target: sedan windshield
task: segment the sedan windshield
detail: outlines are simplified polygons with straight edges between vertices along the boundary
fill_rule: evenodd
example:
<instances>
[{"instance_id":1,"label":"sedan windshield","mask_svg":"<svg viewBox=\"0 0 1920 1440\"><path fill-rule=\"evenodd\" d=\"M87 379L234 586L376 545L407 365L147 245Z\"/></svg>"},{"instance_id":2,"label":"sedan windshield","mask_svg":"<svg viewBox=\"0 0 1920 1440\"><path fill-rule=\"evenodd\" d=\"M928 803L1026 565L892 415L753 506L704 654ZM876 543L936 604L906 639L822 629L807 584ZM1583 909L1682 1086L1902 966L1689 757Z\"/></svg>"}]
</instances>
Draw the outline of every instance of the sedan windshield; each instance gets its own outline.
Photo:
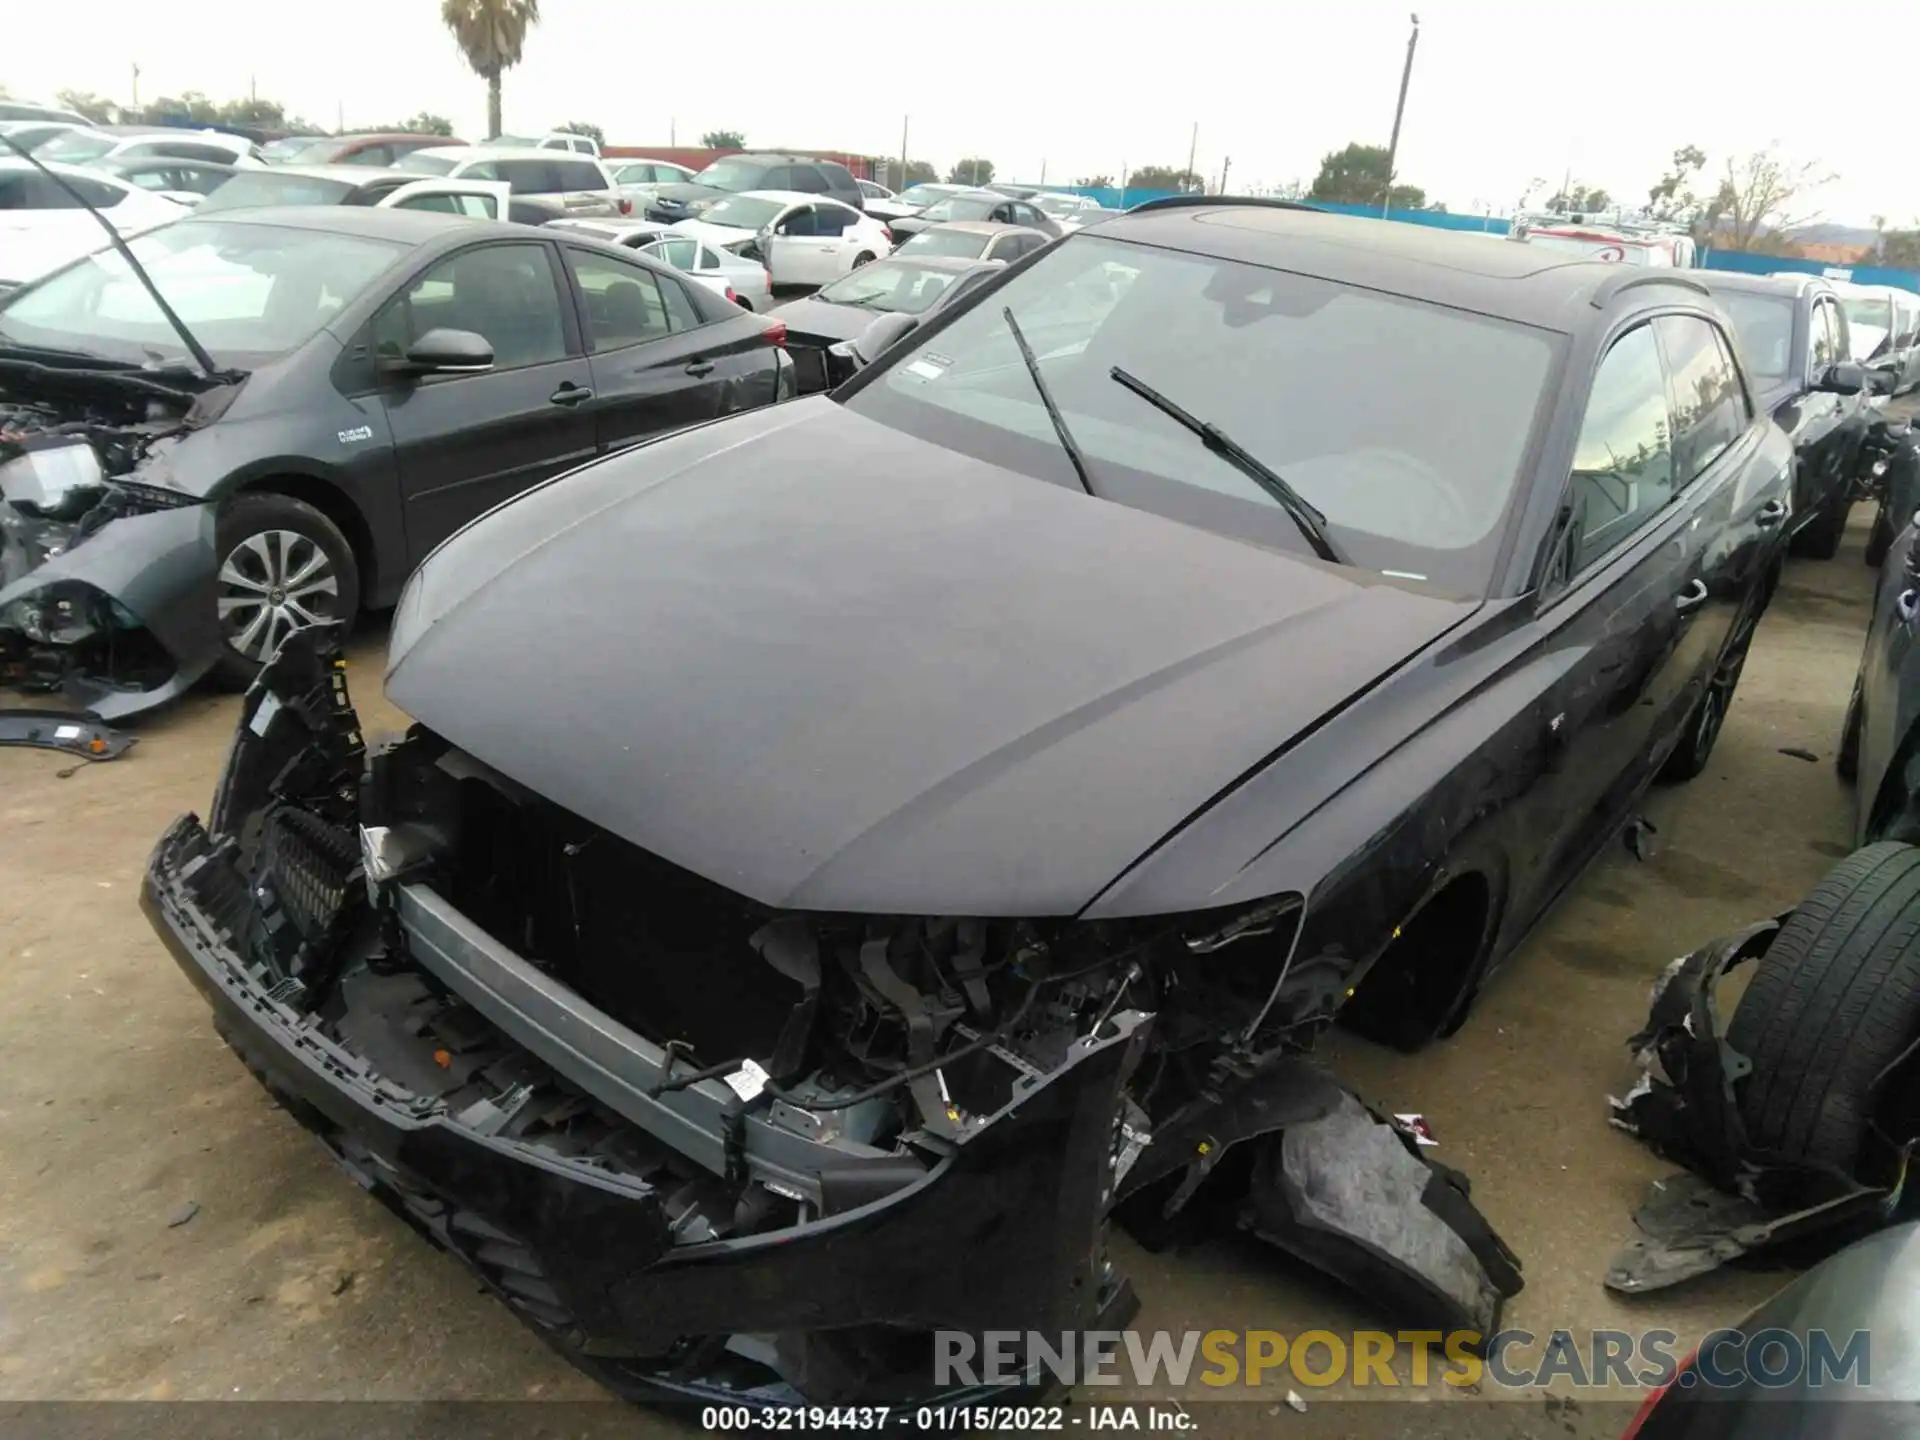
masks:
<instances>
[{"instance_id":1,"label":"sedan windshield","mask_svg":"<svg viewBox=\"0 0 1920 1440\"><path fill-rule=\"evenodd\" d=\"M247 370L297 346L317 332L408 251L407 245L304 229L194 219L152 231L128 242L132 252L181 319L222 366ZM66 351L126 363L185 363L189 356L175 331L115 250L104 250L21 290L0 305L0 342Z\"/></svg>"},{"instance_id":2,"label":"sedan windshield","mask_svg":"<svg viewBox=\"0 0 1920 1440\"><path fill-rule=\"evenodd\" d=\"M74 164L85 164L107 154L118 142L117 137L95 131L73 130L55 136L34 149L34 154L44 161Z\"/></svg>"},{"instance_id":3,"label":"sedan windshield","mask_svg":"<svg viewBox=\"0 0 1920 1440\"><path fill-rule=\"evenodd\" d=\"M954 196L942 199L921 212L918 218L932 222L960 220L982 220L987 218L995 207L1004 202L1003 197L993 196L974 197L968 196Z\"/></svg>"},{"instance_id":4,"label":"sedan windshield","mask_svg":"<svg viewBox=\"0 0 1920 1440\"><path fill-rule=\"evenodd\" d=\"M912 186L896 195L895 202L903 205L923 207L934 203L951 193L950 187L928 184L921 184Z\"/></svg>"},{"instance_id":5,"label":"sedan windshield","mask_svg":"<svg viewBox=\"0 0 1920 1440\"><path fill-rule=\"evenodd\" d=\"M693 176L691 182L724 191L739 192L760 188L769 167L762 163L728 157L715 162Z\"/></svg>"},{"instance_id":6,"label":"sedan windshield","mask_svg":"<svg viewBox=\"0 0 1920 1440\"><path fill-rule=\"evenodd\" d=\"M932 307L946 289L961 277L957 272L892 261L880 261L865 266L818 292L818 298L831 303L862 308L882 313L922 314Z\"/></svg>"},{"instance_id":7,"label":"sedan windshield","mask_svg":"<svg viewBox=\"0 0 1920 1440\"><path fill-rule=\"evenodd\" d=\"M332 205L345 203L358 186L340 180L296 174L277 169L261 169L237 173L214 190L199 206L199 213L251 207L289 205Z\"/></svg>"},{"instance_id":8,"label":"sedan windshield","mask_svg":"<svg viewBox=\"0 0 1920 1440\"><path fill-rule=\"evenodd\" d=\"M743 196L732 196L717 202L699 216L703 222L756 232L768 225L786 208L786 202Z\"/></svg>"},{"instance_id":9,"label":"sedan windshield","mask_svg":"<svg viewBox=\"0 0 1920 1440\"><path fill-rule=\"evenodd\" d=\"M928 339L904 341L839 400L870 419L1008 469L1073 488L1080 486L1003 312L1011 311L1085 460L1097 495L1279 548L1305 550L1299 529L1268 489L1113 375L1121 369L1227 435L1324 513L1334 546L1357 565L1461 594L1485 594L1557 350L1556 335L1424 302L1247 264L1113 241L1084 233L1066 239Z\"/></svg>"},{"instance_id":10,"label":"sedan windshield","mask_svg":"<svg viewBox=\"0 0 1920 1440\"><path fill-rule=\"evenodd\" d=\"M1758 379L1775 381L1783 380L1792 373L1792 344L1794 320L1794 301L1787 297L1729 290L1714 292L1734 322L1738 342L1750 369Z\"/></svg>"}]
</instances>

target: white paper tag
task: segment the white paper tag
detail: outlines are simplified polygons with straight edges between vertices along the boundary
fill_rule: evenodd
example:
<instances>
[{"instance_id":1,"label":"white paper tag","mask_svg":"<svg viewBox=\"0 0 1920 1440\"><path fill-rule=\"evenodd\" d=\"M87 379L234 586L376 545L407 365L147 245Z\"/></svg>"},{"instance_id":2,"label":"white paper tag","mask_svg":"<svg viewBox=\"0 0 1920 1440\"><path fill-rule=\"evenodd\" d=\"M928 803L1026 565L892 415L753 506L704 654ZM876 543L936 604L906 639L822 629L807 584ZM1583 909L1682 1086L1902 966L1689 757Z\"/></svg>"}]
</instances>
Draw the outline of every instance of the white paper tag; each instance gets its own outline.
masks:
<instances>
[{"instance_id":1,"label":"white paper tag","mask_svg":"<svg viewBox=\"0 0 1920 1440\"><path fill-rule=\"evenodd\" d=\"M770 1079L769 1073L751 1059L746 1059L740 1069L726 1076L725 1081L743 1101L750 1101L758 1097Z\"/></svg>"},{"instance_id":2,"label":"white paper tag","mask_svg":"<svg viewBox=\"0 0 1920 1440\"><path fill-rule=\"evenodd\" d=\"M903 367L906 372L920 378L929 380L939 378L943 373L943 367L920 360L914 360Z\"/></svg>"},{"instance_id":3,"label":"white paper tag","mask_svg":"<svg viewBox=\"0 0 1920 1440\"><path fill-rule=\"evenodd\" d=\"M281 703L276 695L270 691L262 700L250 724L249 728L256 737L263 737L281 707Z\"/></svg>"},{"instance_id":4,"label":"white paper tag","mask_svg":"<svg viewBox=\"0 0 1920 1440\"><path fill-rule=\"evenodd\" d=\"M54 734L55 740L70 740L80 738L83 732L81 727L74 725L63 725L56 728Z\"/></svg>"}]
</instances>

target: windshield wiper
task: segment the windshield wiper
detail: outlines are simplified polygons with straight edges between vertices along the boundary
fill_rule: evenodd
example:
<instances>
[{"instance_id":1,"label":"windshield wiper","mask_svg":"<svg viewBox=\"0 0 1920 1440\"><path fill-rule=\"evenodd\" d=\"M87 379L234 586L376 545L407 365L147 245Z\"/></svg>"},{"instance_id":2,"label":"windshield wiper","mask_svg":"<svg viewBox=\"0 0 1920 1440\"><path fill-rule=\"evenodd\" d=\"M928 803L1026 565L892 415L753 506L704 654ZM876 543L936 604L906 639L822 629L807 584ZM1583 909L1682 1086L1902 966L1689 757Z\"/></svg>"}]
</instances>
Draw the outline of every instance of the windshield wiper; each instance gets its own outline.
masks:
<instances>
[{"instance_id":1,"label":"windshield wiper","mask_svg":"<svg viewBox=\"0 0 1920 1440\"><path fill-rule=\"evenodd\" d=\"M221 374L212 358L166 300L115 227L63 177L50 169L27 149L4 133L0 133L0 142L54 183L80 207L85 209L102 226L115 250L147 291L206 377L215 380Z\"/></svg>"},{"instance_id":2,"label":"windshield wiper","mask_svg":"<svg viewBox=\"0 0 1920 1440\"><path fill-rule=\"evenodd\" d=\"M1295 523L1320 558L1336 564L1349 564L1330 539L1325 515L1304 498L1284 477L1246 450L1212 422L1203 421L1122 367L1112 366L1109 376L1198 436L1206 448L1225 459L1267 491Z\"/></svg>"},{"instance_id":3,"label":"windshield wiper","mask_svg":"<svg viewBox=\"0 0 1920 1440\"><path fill-rule=\"evenodd\" d=\"M1090 496L1096 496L1083 455L1073 438L1043 376L1037 359L1020 328L1010 307L1003 307L1003 315L1056 433L1086 493Z\"/></svg>"}]
</instances>

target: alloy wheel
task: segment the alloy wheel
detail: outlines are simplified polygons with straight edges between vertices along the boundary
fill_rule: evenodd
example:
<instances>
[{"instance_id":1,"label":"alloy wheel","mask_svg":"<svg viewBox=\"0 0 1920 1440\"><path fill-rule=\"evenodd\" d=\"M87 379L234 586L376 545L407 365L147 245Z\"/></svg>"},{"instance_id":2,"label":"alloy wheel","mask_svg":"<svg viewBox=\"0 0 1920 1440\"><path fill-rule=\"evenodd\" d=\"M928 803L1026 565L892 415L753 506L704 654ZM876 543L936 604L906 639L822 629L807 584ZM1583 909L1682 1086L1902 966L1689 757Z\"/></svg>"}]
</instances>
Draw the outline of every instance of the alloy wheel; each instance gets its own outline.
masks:
<instances>
[{"instance_id":1,"label":"alloy wheel","mask_svg":"<svg viewBox=\"0 0 1920 1440\"><path fill-rule=\"evenodd\" d=\"M312 538L295 530L275 529L257 532L242 539L223 560L218 573L218 615L227 643L246 658L262 662L271 659L286 636L304 626L327 623L337 618L339 580L331 556Z\"/></svg>"}]
</instances>

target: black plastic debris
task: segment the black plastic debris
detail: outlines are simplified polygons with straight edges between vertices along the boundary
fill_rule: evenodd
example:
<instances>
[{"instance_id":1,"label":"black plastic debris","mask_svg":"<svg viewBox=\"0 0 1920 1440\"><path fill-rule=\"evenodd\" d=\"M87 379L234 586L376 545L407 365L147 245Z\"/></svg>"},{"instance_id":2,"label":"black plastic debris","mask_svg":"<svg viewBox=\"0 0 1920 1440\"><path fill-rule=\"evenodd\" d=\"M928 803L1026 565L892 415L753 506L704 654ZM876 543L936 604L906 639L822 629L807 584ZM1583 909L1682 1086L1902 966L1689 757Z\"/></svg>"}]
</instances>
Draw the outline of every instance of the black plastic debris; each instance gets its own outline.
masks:
<instances>
[{"instance_id":1,"label":"black plastic debris","mask_svg":"<svg viewBox=\"0 0 1920 1440\"><path fill-rule=\"evenodd\" d=\"M1785 756L1812 763L1818 763L1818 756L1813 752L1807 749L1799 747L1781 747L1778 752Z\"/></svg>"},{"instance_id":2,"label":"black plastic debris","mask_svg":"<svg viewBox=\"0 0 1920 1440\"><path fill-rule=\"evenodd\" d=\"M85 714L41 709L0 709L0 745L48 749L79 756L90 761L104 761L118 758L136 743L136 739Z\"/></svg>"}]
</instances>

